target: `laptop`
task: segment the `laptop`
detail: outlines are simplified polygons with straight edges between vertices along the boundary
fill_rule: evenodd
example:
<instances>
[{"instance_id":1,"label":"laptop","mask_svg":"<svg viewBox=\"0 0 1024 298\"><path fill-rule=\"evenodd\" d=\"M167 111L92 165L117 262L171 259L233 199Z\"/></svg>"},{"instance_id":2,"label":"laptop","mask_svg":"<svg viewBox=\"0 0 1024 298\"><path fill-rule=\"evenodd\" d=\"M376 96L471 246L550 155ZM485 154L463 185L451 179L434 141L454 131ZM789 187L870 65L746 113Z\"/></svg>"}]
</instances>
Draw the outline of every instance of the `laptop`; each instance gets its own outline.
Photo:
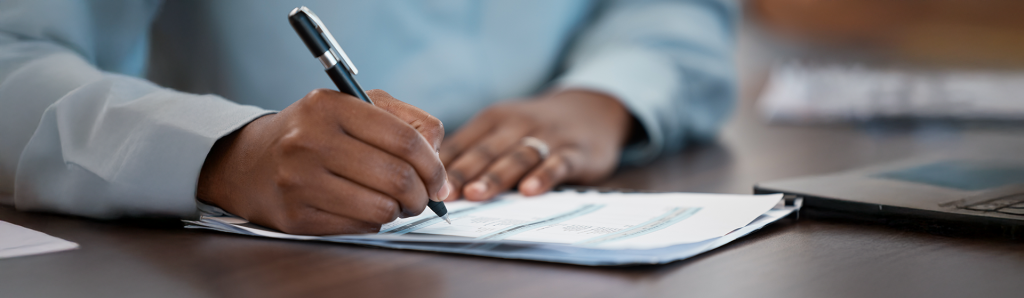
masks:
<instances>
[{"instance_id":1,"label":"laptop","mask_svg":"<svg viewBox=\"0 0 1024 298\"><path fill-rule=\"evenodd\" d=\"M1024 239L1024 155L1019 159L993 159L973 157L936 157L910 160L873 166L837 173L759 183L755 186L755 193L783 193L804 198L801 216L863 220L900 226L921 228L939 234L994 236Z\"/></svg>"}]
</instances>

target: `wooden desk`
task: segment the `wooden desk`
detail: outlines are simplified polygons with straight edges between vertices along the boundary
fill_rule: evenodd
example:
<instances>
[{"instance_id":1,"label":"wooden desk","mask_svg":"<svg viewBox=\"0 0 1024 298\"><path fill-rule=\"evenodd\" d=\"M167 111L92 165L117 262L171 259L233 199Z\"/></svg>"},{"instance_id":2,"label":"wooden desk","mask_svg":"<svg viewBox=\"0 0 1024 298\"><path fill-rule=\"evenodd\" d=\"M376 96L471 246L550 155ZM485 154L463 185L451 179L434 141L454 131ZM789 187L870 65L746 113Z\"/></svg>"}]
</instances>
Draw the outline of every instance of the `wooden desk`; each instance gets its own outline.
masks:
<instances>
[{"instance_id":1,"label":"wooden desk","mask_svg":"<svg viewBox=\"0 0 1024 298\"><path fill-rule=\"evenodd\" d=\"M879 226L808 219L778 223L719 249L685 261L667 265L620 268L596 268L331 244L270 240L208 232L94 221L53 215L20 213L0 206L0 219L79 243L80 250L36 256L0 260L0 297L247 297L266 296L289 297L330 296L365 297L676 297L687 293L695 297L896 297L991 297L1024 295L1024 244L996 240L952 238ZM830 127L771 127L758 122L750 103L746 102L727 128L719 145L695 148L643 168L623 169L604 185L662 191L750 193L752 184L758 181L827 172L926 153L983 150L1001 154L1019 154L1024 146L1023 130L927 127L907 128L834 126Z\"/></svg>"},{"instance_id":2,"label":"wooden desk","mask_svg":"<svg viewBox=\"0 0 1024 298\"><path fill-rule=\"evenodd\" d=\"M597 268L330 244L261 239L203 231L150 227L79 219L53 215L18 213L8 207L0 207L0 219L79 243L80 250L36 256L0 260L0 297L417 297L891 297L1019 297L1024 295L1024 244L986 239L952 238L873 225L805 219L781 222L709 253L669 265L616 268ZM748 92L717 145L697 147L642 168L623 169L603 186L662 191L749 193L754 182L796 176L823 173L923 154L978 150L995 154L1021 154L1024 144L1024 129L960 128L949 126L888 127L874 126L779 127L762 124L752 108L753 92Z\"/></svg>"}]
</instances>

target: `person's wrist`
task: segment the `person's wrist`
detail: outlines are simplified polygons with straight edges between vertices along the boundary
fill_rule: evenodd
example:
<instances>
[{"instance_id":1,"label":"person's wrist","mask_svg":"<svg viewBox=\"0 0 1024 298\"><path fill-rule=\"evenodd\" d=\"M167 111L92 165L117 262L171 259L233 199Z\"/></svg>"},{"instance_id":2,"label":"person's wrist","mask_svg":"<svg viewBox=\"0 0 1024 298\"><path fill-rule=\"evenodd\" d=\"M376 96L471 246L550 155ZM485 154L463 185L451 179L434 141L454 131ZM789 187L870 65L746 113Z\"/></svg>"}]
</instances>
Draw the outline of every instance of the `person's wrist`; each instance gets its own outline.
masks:
<instances>
[{"instance_id":1,"label":"person's wrist","mask_svg":"<svg viewBox=\"0 0 1024 298\"><path fill-rule=\"evenodd\" d=\"M258 126L270 120L275 114L271 114L257 118L239 129L217 140L208 154L201 169L197 184L196 198L205 203L223 208L228 208L230 189L234 184L230 176L232 172L240 169L237 158L238 150L245 149L245 145L238 142L244 142L242 135L249 136L253 134L252 130L259 130Z\"/></svg>"},{"instance_id":2,"label":"person's wrist","mask_svg":"<svg viewBox=\"0 0 1024 298\"><path fill-rule=\"evenodd\" d=\"M575 89L570 88L556 91L543 98L559 101L567 101L584 106L588 111L597 113L594 118L613 122L613 127L620 128L608 133L615 133L617 144L624 145L633 137L632 132L636 131L635 125L638 123L628 109L615 97L606 93L587 89Z\"/></svg>"},{"instance_id":3,"label":"person's wrist","mask_svg":"<svg viewBox=\"0 0 1024 298\"><path fill-rule=\"evenodd\" d=\"M221 205L218 199L222 197L217 186L222 184L218 183L221 179L221 169L227 161L226 155L228 150L237 138L241 128L217 140L207 156L201 169L197 184L196 195L197 199L205 203L217 206Z\"/></svg>"}]
</instances>

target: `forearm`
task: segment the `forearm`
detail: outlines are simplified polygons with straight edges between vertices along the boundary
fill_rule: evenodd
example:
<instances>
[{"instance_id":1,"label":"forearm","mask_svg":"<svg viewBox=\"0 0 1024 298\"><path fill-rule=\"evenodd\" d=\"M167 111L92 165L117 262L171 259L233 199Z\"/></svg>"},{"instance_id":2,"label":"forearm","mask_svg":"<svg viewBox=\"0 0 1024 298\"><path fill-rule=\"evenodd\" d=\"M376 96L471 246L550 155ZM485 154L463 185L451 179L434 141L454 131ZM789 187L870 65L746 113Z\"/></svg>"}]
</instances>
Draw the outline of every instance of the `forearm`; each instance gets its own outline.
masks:
<instances>
[{"instance_id":1,"label":"forearm","mask_svg":"<svg viewBox=\"0 0 1024 298\"><path fill-rule=\"evenodd\" d=\"M0 1L0 192L14 194L16 208L23 210L51 211L100 218L149 215L189 216L195 212L195 185L203 159L215 141L267 111L252 107L240 106L216 96L201 96L165 89L138 78L145 70L149 27L160 6L160 1L101 1L37 0L37 1Z\"/></svg>"},{"instance_id":2,"label":"forearm","mask_svg":"<svg viewBox=\"0 0 1024 298\"><path fill-rule=\"evenodd\" d=\"M113 1L35 0L31 1L0 1L0 125L0 193L12 194L14 190L14 175L21 153L34 132L45 109L73 90L101 78L103 74L100 69L122 73L140 75L144 65L149 23L160 5L158 0Z\"/></svg>"},{"instance_id":3,"label":"forearm","mask_svg":"<svg viewBox=\"0 0 1024 298\"><path fill-rule=\"evenodd\" d=\"M595 90L615 97L627 107L642 127L647 140L633 145L623 153L624 163L642 163L658 155L679 150L690 140L712 137L731 108L734 94L733 44L735 9L729 2L709 1L622 1L610 6L573 47L568 63L568 71L557 81L560 88L575 88Z\"/></svg>"},{"instance_id":4,"label":"forearm","mask_svg":"<svg viewBox=\"0 0 1024 298\"><path fill-rule=\"evenodd\" d=\"M200 167L213 142L254 118L265 113L262 109L237 105L215 96L198 96L161 88L141 79L102 72L76 54L52 43L15 41L9 37L6 43L0 43L0 78L0 158L3 192L14 194L16 207L22 210L48 211L102 218L125 216L155 215L184 217L194 213L194 190Z\"/></svg>"},{"instance_id":5,"label":"forearm","mask_svg":"<svg viewBox=\"0 0 1024 298\"><path fill-rule=\"evenodd\" d=\"M87 84L64 96L46 110L19 159L16 174L15 198L17 209L57 212L99 218L112 218L124 216L165 216L186 217L195 212L194 195L197 178L205 156L216 140L265 112L259 108L239 106L216 97L191 95L160 88L136 79L108 74L100 80Z\"/></svg>"},{"instance_id":6,"label":"forearm","mask_svg":"<svg viewBox=\"0 0 1024 298\"><path fill-rule=\"evenodd\" d=\"M53 43L38 41L28 42L16 40L13 36L0 33L0 139L0 193L13 194L15 174L19 159L23 150L37 127L44 110L72 90L101 78L103 74L86 63L77 55Z\"/></svg>"}]
</instances>

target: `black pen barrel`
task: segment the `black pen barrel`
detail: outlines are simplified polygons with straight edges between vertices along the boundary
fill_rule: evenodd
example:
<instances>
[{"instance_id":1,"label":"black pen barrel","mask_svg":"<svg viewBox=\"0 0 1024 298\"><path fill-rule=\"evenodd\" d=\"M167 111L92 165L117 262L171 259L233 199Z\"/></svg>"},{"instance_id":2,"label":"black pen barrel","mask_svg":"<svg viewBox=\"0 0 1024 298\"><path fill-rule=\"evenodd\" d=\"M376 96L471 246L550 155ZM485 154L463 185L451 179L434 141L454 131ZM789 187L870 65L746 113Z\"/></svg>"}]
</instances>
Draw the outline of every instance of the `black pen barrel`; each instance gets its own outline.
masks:
<instances>
[{"instance_id":1,"label":"black pen barrel","mask_svg":"<svg viewBox=\"0 0 1024 298\"><path fill-rule=\"evenodd\" d=\"M332 67L325 70L329 77L336 85L339 91L356 97L368 103L373 104L372 100L369 98L361 87L348 71L343 68L342 63L339 62Z\"/></svg>"},{"instance_id":2,"label":"black pen barrel","mask_svg":"<svg viewBox=\"0 0 1024 298\"><path fill-rule=\"evenodd\" d=\"M314 57L318 57L326 52L330 49L330 45L320 35L313 23L307 15L303 13L294 13L289 16L289 22L293 28L311 52Z\"/></svg>"}]
</instances>

